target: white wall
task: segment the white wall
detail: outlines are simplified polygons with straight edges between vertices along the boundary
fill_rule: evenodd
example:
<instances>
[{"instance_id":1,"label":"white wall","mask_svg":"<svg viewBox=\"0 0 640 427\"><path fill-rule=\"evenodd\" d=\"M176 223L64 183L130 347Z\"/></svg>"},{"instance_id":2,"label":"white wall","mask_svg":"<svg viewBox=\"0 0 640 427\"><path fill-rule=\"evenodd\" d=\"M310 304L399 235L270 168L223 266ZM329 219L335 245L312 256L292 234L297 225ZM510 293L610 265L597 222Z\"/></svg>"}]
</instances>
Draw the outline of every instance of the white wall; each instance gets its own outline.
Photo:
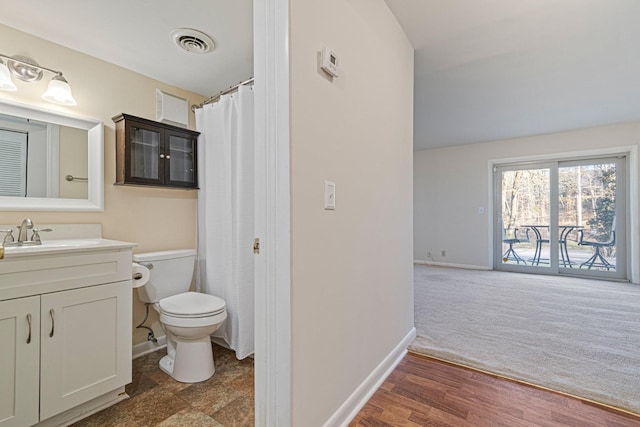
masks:
<instances>
[{"instance_id":1,"label":"white wall","mask_svg":"<svg viewBox=\"0 0 640 427\"><path fill-rule=\"evenodd\" d=\"M446 148L418 151L414 153L414 260L426 260L426 252L431 250L434 262L491 268L490 253L491 241L490 230L491 210L489 161L532 156L543 156L591 150L606 150L616 147L631 146L638 147L640 142L640 121L621 124L583 129L559 133ZM637 183L632 183L631 190L637 193ZM478 213L478 207L484 207L485 214ZM629 173L638 175L637 167ZM446 250L446 257L441 256L441 250ZM632 260L635 252L638 248L633 248ZM637 202L633 209L637 212Z\"/></svg>"},{"instance_id":2,"label":"white wall","mask_svg":"<svg viewBox=\"0 0 640 427\"><path fill-rule=\"evenodd\" d=\"M291 127L292 377L292 426L319 426L325 423L373 370L413 329L412 213L412 164L413 50L401 28L382 0L329 0L318 2L294 0L290 8ZM343 74L332 81L318 69L318 52L325 44L338 55ZM336 182L336 211L324 210L324 180Z\"/></svg>"}]
</instances>

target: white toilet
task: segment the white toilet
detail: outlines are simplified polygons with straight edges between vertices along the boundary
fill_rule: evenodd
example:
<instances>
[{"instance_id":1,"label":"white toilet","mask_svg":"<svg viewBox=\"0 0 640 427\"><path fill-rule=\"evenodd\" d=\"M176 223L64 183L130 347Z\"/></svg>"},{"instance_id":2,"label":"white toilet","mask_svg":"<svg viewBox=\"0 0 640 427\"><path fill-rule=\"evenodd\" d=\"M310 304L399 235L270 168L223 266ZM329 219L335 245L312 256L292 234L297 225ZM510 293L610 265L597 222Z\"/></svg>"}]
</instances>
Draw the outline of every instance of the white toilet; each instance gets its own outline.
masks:
<instances>
[{"instance_id":1,"label":"white toilet","mask_svg":"<svg viewBox=\"0 0 640 427\"><path fill-rule=\"evenodd\" d=\"M215 370L210 337L220 326L227 317L225 301L215 296L189 291L193 276L195 261L195 250L173 250L169 251L135 254L133 261L145 266L151 271L149 281L137 289L141 301L152 304L160 316L160 321L167 338L167 355L160 360L160 369L179 382L192 383L206 380L214 374Z\"/></svg>"}]
</instances>

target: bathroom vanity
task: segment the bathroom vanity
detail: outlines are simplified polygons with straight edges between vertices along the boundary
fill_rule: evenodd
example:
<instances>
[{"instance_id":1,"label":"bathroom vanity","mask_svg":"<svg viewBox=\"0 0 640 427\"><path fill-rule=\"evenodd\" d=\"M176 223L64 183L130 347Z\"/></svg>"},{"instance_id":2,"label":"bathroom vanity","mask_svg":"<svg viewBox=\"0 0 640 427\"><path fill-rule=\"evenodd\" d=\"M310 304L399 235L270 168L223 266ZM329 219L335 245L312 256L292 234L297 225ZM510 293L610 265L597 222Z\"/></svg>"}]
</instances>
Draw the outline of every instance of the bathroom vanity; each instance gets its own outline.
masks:
<instances>
[{"instance_id":1,"label":"bathroom vanity","mask_svg":"<svg viewBox=\"0 0 640 427\"><path fill-rule=\"evenodd\" d=\"M98 238L43 241L40 246L7 247L0 263L0 415L0 426L57 426L69 424L127 398L124 385L131 382L132 304L132 249L134 244Z\"/></svg>"}]
</instances>

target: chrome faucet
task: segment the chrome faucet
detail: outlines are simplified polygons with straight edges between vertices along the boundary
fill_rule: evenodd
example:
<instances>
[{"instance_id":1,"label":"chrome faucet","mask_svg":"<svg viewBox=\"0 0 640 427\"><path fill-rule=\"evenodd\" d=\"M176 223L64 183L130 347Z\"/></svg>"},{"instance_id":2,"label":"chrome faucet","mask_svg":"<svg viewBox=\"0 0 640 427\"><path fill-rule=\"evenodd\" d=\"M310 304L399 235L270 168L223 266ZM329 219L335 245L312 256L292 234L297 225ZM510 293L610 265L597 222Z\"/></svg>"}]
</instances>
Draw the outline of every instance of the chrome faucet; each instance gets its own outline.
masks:
<instances>
[{"instance_id":1,"label":"chrome faucet","mask_svg":"<svg viewBox=\"0 0 640 427\"><path fill-rule=\"evenodd\" d=\"M25 218L18 227L18 237L15 241L12 232L13 234L13 229L4 230L0 230L0 233L6 233L1 245L0 248L3 253L5 247L21 246L42 245L40 234L40 232L50 232L54 230L47 228L41 229L35 228L31 218ZM29 228L33 230L32 236L29 241L28 234ZM0 260L4 257L0 254Z\"/></svg>"},{"instance_id":2,"label":"chrome faucet","mask_svg":"<svg viewBox=\"0 0 640 427\"><path fill-rule=\"evenodd\" d=\"M29 218L25 218L22 222L20 226L18 226L18 234L17 243L20 244L20 243L28 241L28 230L33 228L33 223L31 219Z\"/></svg>"}]
</instances>

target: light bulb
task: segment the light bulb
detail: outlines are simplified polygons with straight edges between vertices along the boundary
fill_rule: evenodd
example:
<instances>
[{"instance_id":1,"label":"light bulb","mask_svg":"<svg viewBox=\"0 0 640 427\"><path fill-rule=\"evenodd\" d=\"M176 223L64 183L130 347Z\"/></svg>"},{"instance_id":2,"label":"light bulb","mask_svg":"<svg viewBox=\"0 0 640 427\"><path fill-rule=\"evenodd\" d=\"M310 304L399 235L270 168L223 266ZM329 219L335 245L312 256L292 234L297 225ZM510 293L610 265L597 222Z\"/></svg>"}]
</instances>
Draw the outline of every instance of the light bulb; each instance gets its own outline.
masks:
<instances>
[{"instance_id":1,"label":"light bulb","mask_svg":"<svg viewBox=\"0 0 640 427\"><path fill-rule=\"evenodd\" d=\"M16 91L17 89L16 85L13 82L10 76L9 70L2 60L0 58L0 90L11 91Z\"/></svg>"},{"instance_id":2,"label":"light bulb","mask_svg":"<svg viewBox=\"0 0 640 427\"><path fill-rule=\"evenodd\" d=\"M42 96L43 99L49 102L64 105L73 106L78 105L72 95L70 86L69 85L62 75L57 75L52 78L49 84L46 92Z\"/></svg>"}]
</instances>

